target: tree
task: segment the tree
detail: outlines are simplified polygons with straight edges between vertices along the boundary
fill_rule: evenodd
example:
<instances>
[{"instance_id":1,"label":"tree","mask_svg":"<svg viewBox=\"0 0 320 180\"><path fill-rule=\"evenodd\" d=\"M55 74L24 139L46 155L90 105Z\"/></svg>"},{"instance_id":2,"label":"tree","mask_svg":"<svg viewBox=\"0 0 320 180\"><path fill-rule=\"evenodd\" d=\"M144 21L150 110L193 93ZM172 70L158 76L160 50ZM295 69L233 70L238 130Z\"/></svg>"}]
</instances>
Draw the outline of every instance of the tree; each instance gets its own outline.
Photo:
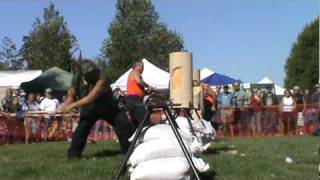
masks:
<instances>
[{"instance_id":1,"label":"tree","mask_svg":"<svg viewBox=\"0 0 320 180\"><path fill-rule=\"evenodd\" d=\"M0 69L5 70L19 70L23 69L24 65L24 62L21 56L20 57L20 53L17 49L16 46L10 38L6 37L4 37L1 44L0 49Z\"/></svg>"},{"instance_id":2,"label":"tree","mask_svg":"<svg viewBox=\"0 0 320 180\"><path fill-rule=\"evenodd\" d=\"M183 50L183 40L177 33L168 29L166 25L158 22L159 16L151 2L148 0L118 0L116 7L117 9L116 16L114 20L111 24L108 30L110 37L104 41L101 50L100 59L104 59L108 60L108 67L107 69L112 79L116 78L129 68L134 62L143 58L146 58L158 66L164 69L168 69L168 60L170 52L179 51Z\"/></svg>"},{"instance_id":3,"label":"tree","mask_svg":"<svg viewBox=\"0 0 320 180\"><path fill-rule=\"evenodd\" d=\"M28 36L23 37L23 41L24 43L21 50L23 58L27 61L29 69L39 69L46 70L52 67L52 66L56 66L69 71L71 68L73 58L73 54L78 48L77 41L74 35L69 31L67 27L67 23L64 21L64 17L60 15L59 11L55 9L54 4L50 3L49 7L44 9L43 22L40 18L36 18L36 20L31 31Z\"/></svg>"},{"instance_id":4,"label":"tree","mask_svg":"<svg viewBox=\"0 0 320 180\"><path fill-rule=\"evenodd\" d=\"M285 81L285 86L289 88L293 87L294 85L298 85L305 89L310 89L318 82L319 68L319 37L319 20L318 18L311 23L305 26L303 30L299 35L297 41L293 44L289 58L287 60L285 67L286 76Z\"/></svg>"}]
</instances>

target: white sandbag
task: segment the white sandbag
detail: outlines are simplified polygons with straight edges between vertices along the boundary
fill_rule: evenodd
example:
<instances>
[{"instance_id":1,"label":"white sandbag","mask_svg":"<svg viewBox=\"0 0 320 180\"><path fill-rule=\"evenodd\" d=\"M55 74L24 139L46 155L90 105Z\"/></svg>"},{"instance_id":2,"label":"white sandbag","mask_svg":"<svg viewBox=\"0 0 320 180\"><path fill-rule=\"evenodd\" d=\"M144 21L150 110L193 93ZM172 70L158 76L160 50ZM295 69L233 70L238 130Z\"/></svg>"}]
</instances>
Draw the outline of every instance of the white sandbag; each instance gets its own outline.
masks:
<instances>
[{"instance_id":1,"label":"white sandbag","mask_svg":"<svg viewBox=\"0 0 320 180\"><path fill-rule=\"evenodd\" d=\"M188 120L187 118L182 116L178 116L175 120L179 127L181 131L189 135L191 135L191 130L189 125Z\"/></svg>"},{"instance_id":2,"label":"white sandbag","mask_svg":"<svg viewBox=\"0 0 320 180\"><path fill-rule=\"evenodd\" d=\"M181 148L176 139L168 138L160 138L162 139L151 140L143 143L137 146L131 155L128 162L133 167L143 162L150 160L163 158L178 157L185 157L183 152ZM190 147L186 146L187 149L190 154Z\"/></svg>"},{"instance_id":3,"label":"white sandbag","mask_svg":"<svg viewBox=\"0 0 320 180\"><path fill-rule=\"evenodd\" d=\"M186 159L182 157L177 157L173 158L166 158L147 161L140 164L135 168L134 169L130 176L130 180L190 180L190 167Z\"/></svg>"},{"instance_id":4,"label":"white sandbag","mask_svg":"<svg viewBox=\"0 0 320 180\"><path fill-rule=\"evenodd\" d=\"M190 148L192 153L196 153L203 152L204 150L202 146L202 143L198 141L199 140L195 137L194 137L192 142L190 146Z\"/></svg>"},{"instance_id":5,"label":"white sandbag","mask_svg":"<svg viewBox=\"0 0 320 180\"><path fill-rule=\"evenodd\" d=\"M164 124L160 124L151 127L147 129L143 136L143 137L142 141L140 138L140 142L144 142L157 139L164 138L172 138L176 139L176 138L172 129L169 125ZM187 134L179 130L179 133L181 137L187 144L191 144L192 142L192 136L191 134Z\"/></svg>"},{"instance_id":6,"label":"white sandbag","mask_svg":"<svg viewBox=\"0 0 320 180\"><path fill-rule=\"evenodd\" d=\"M209 134L214 134L215 131L210 122L207 121L202 119L202 121L205 127L204 132L204 133Z\"/></svg>"},{"instance_id":7,"label":"white sandbag","mask_svg":"<svg viewBox=\"0 0 320 180\"><path fill-rule=\"evenodd\" d=\"M194 157L193 155L192 159L195 166L198 171L202 173L208 172L210 170L210 166L208 162L207 164L204 160L205 159Z\"/></svg>"}]
</instances>

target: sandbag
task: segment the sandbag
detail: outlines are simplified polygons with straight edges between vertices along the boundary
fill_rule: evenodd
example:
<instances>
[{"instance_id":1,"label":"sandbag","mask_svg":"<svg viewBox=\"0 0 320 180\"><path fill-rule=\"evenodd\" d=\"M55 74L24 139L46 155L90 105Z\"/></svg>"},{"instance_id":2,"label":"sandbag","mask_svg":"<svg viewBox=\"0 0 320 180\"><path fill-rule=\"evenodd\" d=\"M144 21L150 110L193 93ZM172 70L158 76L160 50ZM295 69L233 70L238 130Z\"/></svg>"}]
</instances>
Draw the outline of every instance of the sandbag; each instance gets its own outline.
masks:
<instances>
[{"instance_id":1,"label":"sandbag","mask_svg":"<svg viewBox=\"0 0 320 180\"><path fill-rule=\"evenodd\" d=\"M140 164L135 168L134 169L130 176L130 180L191 180L190 173L190 167L187 161L184 157L177 157L173 158L166 158L151 160L144 162Z\"/></svg>"},{"instance_id":2,"label":"sandbag","mask_svg":"<svg viewBox=\"0 0 320 180\"><path fill-rule=\"evenodd\" d=\"M188 120L187 118L182 116L178 116L175 120L179 127L179 128L182 132L191 136L191 130L189 125Z\"/></svg>"},{"instance_id":3,"label":"sandbag","mask_svg":"<svg viewBox=\"0 0 320 180\"><path fill-rule=\"evenodd\" d=\"M151 140L143 143L137 146L131 155L128 162L133 167L143 162L150 160L163 158L180 157L185 157L183 152L177 140L172 138L160 138L162 139ZM185 146L190 154L191 151L189 146Z\"/></svg>"},{"instance_id":4,"label":"sandbag","mask_svg":"<svg viewBox=\"0 0 320 180\"><path fill-rule=\"evenodd\" d=\"M141 133L144 135L140 137L139 141L140 143L158 139L163 138L172 138L176 139L176 138L172 129L169 125L163 124L159 124L146 129L145 128L145 132ZM181 137L187 144L191 144L192 142L192 136L191 134L187 134L179 130L179 133ZM130 139L132 140L135 133Z\"/></svg>"},{"instance_id":5,"label":"sandbag","mask_svg":"<svg viewBox=\"0 0 320 180\"><path fill-rule=\"evenodd\" d=\"M205 129L204 128L204 133L209 134L215 134L215 131L210 122L207 121L202 119L202 121L204 125Z\"/></svg>"},{"instance_id":6,"label":"sandbag","mask_svg":"<svg viewBox=\"0 0 320 180\"><path fill-rule=\"evenodd\" d=\"M210 166L209 163L205 162L205 160L199 157L196 157L192 156L192 159L195 166L198 171L199 172L204 173L209 171L210 170Z\"/></svg>"}]
</instances>

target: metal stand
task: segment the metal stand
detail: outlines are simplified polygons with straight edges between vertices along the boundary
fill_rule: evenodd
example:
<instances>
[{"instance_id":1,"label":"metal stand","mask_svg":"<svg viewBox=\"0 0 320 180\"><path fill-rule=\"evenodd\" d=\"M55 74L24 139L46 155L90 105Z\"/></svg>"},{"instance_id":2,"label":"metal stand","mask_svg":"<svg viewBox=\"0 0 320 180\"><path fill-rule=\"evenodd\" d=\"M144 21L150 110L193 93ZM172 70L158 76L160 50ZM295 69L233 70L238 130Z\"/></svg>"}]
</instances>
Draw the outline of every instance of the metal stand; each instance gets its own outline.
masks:
<instances>
[{"instance_id":1,"label":"metal stand","mask_svg":"<svg viewBox=\"0 0 320 180\"><path fill-rule=\"evenodd\" d=\"M148 107L148 111L144 117L143 121L140 123L138 127L133 140L125 156L125 157L121 163L120 167L119 167L115 178L113 179L118 180L122 176L126 167L127 162L129 159L132 153L142 131L144 126L146 123L148 119L147 117L153 112L153 108L162 108L167 118L177 140L193 172L196 180L200 180L200 178L194 164L192 160L192 156L189 153L177 129L178 127L175 121L173 120L175 119L170 110L169 107L172 107L172 104L165 102L167 103L157 103L147 104L146 107Z\"/></svg>"}]
</instances>

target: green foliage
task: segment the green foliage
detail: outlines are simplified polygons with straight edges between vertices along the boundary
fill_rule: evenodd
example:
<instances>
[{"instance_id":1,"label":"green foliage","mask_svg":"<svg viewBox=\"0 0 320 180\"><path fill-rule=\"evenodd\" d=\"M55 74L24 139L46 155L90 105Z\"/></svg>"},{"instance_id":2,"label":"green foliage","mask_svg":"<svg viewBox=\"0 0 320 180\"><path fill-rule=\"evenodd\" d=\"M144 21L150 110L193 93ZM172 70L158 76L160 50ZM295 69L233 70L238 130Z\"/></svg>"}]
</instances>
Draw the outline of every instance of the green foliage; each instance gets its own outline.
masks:
<instances>
[{"instance_id":1,"label":"green foliage","mask_svg":"<svg viewBox=\"0 0 320 180\"><path fill-rule=\"evenodd\" d=\"M4 37L0 46L0 69L3 70L19 70L23 69L24 65L24 62L21 56L20 57L20 53L17 49L16 46L10 38L6 37Z\"/></svg>"},{"instance_id":2,"label":"green foliage","mask_svg":"<svg viewBox=\"0 0 320 180\"><path fill-rule=\"evenodd\" d=\"M293 45L289 58L287 60L285 67L286 76L285 81L285 86L289 88L295 85L299 85L304 89L310 89L318 82L319 74L319 19L315 19L312 23L305 26L303 30L299 35L297 41Z\"/></svg>"},{"instance_id":3,"label":"green foliage","mask_svg":"<svg viewBox=\"0 0 320 180\"><path fill-rule=\"evenodd\" d=\"M64 22L64 17L60 15L59 11L55 9L54 4L50 3L49 7L44 9L43 20L42 22L40 18L37 18L29 35L23 37L23 46L21 50L23 58L27 61L29 69L39 69L46 70L54 66L56 66L62 69L69 71L71 67L73 53L78 49L76 39L74 35L68 30L66 22Z\"/></svg>"},{"instance_id":4,"label":"green foliage","mask_svg":"<svg viewBox=\"0 0 320 180\"><path fill-rule=\"evenodd\" d=\"M166 25L158 22L159 16L150 0L118 0L116 16L108 30L110 37L104 41L101 50L100 59L106 59L108 62L108 70L112 78L115 79L129 68L134 62L145 58L151 61L151 62L164 69L168 69L168 57L170 52L179 51L183 50L183 40L177 33L168 29Z\"/></svg>"}]
</instances>

